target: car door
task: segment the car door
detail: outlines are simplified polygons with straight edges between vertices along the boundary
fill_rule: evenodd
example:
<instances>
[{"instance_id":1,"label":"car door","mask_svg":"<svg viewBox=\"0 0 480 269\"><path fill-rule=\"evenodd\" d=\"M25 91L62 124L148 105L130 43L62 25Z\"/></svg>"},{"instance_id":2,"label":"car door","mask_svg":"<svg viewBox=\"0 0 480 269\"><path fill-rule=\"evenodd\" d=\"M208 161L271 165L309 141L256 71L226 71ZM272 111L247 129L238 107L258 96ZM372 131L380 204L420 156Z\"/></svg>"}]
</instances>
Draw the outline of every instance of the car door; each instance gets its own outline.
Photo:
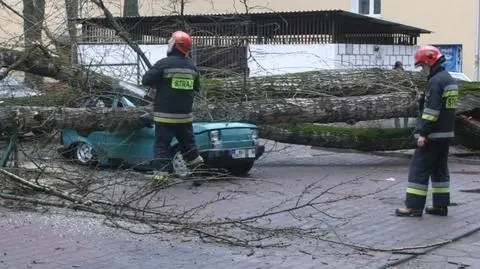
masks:
<instances>
[{"instance_id":1,"label":"car door","mask_svg":"<svg viewBox=\"0 0 480 269\"><path fill-rule=\"evenodd\" d=\"M153 158L153 147L155 132L154 125L146 127L137 130L131 131L122 135L123 138L128 137L128 141L125 139L125 145L128 144L128 149L124 149L128 152L128 157L129 163L134 164L148 164ZM118 105L121 105L125 107L135 107L135 106L128 97L122 96L119 100Z\"/></svg>"},{"instance_id":2,"label":"car door","mask_svg":"<svg viewBox=\"0 0 480 269\"><path fill-rule=\"evenodd\" d=\"M107 133L106 140L107 147L108 153L109 158L115 160L122 160L128 163L133 159L130 156L133 150L134 143L132 138L135 136L135 132L123 130L115 130ZM124 105L121 101L122 96L118 95L107 95L100 98L105 102L107 106L114 109L120 107L124 107Z\"/></svg>"},{"instance_id":3,"label":"car door","mask_svg":"<svg viewBox=\"0 0 480 269\"><path fill-rule=\"evenodd\" d=\"M98 151L98 154L104 156L107 152L107 138L109 133L105 131L94 131L87 134L78 134L87 138L89 143L91 143L95 150ZM92 108L104 107L109 105L108 100L105 100L96 96L93 96L78 100L75 106L77 107Z\"/></svg>"}]
</instances>

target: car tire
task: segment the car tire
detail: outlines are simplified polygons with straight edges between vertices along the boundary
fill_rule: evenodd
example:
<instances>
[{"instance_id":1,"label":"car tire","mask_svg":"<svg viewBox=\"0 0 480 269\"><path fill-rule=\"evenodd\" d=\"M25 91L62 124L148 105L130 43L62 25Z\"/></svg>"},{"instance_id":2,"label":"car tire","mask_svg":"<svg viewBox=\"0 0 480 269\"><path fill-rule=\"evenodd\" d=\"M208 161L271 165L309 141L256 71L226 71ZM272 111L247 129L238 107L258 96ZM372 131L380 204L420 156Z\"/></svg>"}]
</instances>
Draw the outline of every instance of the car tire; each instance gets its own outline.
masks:
<instances>
[{"instance_id":1,"label":"car tire","mask_svg":"<svg viewBox=\"0 0 480 269\"><path fill-rule=\"evenodd\" d=\"M93 147L93 146L87 143L83 142L79 142L74 145L73 156L74 159L77 164L89 166L94 165L97 161L97 156Z\"/></svg>"},{"instance_id":2,"label":"car tire","mask_svg":"<svg viewBox=\"0 0 480 269\"><path fill-rule=\"evenodd\" d=\"M252 161L243 162L239 162L231 165L228 167L227 168L228 172L235 176L245 176L249 173L252 168L254 164L254 163L253 159Z\"/></svg>"}]
</instances>

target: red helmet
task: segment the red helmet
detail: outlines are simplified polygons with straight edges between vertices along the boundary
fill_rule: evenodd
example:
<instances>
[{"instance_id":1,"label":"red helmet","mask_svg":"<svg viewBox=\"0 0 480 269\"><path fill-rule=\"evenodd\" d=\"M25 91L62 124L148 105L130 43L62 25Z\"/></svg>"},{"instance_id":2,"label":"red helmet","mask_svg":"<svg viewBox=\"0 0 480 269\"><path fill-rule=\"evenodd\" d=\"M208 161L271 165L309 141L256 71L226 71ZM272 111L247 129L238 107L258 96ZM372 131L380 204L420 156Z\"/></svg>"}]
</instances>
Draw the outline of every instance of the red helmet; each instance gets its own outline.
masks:
<instances>
[{"instance_id":1,"label":"red helmet","mask_svg":"<svg viewBox=\"0 0 480 269\"><path fill-rule=\"evenodd\" d=\"M423 46L419 48L416 52L414 57L415 61L415 66L417 66L422 63L424 63L430 67L440 61L440 62L444 60L444 56L442 54L439 49L434 46L426 45L428 46Z\"/></svg>"},{"instance_id":2,"label":"red helmet","mask_svg":"<svg viewBox=\"0 0 480 269\"><path fill-rule=\"evenodd\" d=\"M190 35L182 31L177 31L172 34L172 35L169 41L169 46L168 50L170 51L174 47L178 50L185 55L186 55L191 48L192 46L192 41Z\"/></svg>"}]
</instances>

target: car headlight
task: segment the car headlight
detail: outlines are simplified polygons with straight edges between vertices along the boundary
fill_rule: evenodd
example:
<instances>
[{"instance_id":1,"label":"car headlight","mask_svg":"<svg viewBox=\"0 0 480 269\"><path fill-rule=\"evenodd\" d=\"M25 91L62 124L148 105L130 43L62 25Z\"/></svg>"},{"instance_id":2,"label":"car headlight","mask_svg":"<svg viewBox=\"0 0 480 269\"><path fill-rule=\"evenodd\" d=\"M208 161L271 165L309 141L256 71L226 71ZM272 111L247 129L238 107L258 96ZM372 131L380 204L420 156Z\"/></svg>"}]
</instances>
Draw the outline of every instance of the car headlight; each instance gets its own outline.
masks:
<instances>
[{"instance_id":1,"label":"car headlight","mask_svg":"<svg viewBox=\"0 0 480 269\"><path fill-rule=\"evenodd\" d=\"M251 138L254 142L255 143L257 142L259 137L258 134L258 129L252 129Z\"/></svg>"},{"instance_id":2,"label":"car headlight","mask_svg":"<svg viewBox=\"0 0 480 269\"><path fill-rule=\"evenodd\" d=\"M220 135L219 130L212 130L214 131L210 131L210 141L213 143L218 143L220 139Z\"/></svg>"}]
</instances>

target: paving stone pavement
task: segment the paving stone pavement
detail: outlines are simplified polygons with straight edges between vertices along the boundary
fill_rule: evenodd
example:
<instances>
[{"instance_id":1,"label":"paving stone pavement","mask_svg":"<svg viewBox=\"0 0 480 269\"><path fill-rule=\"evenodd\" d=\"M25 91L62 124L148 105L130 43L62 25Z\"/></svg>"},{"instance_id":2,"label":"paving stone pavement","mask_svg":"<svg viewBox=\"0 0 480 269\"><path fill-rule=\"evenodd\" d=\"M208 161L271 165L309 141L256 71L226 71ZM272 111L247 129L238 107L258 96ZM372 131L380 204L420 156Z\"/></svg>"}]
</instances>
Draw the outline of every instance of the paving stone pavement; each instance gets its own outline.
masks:
<instances>
[{"instance_id":1,"label":"paving stone pavement","mask_svg":"<svg viewBox=\"0 0 480 269\"><path fill-rule=\"evenodd\" d=\"M425 255L421 255L403 264L391 268L398 269L407 269L411 268L426 269L453 269L480 268L480 230L472 235L462 238L458 241L443 247L433 250Z\"/></svg>"},{"instance_id":2,"label":"paving stone pavement","mask_svg":"<svg viewBox=\"0 0 480 269\"><path fill-rule=\"evenodd\" d=\"M314 228L323 232L321 237L279 237L274 240L283 240L291 244L284 248L248 249L236 247L203 243L195 236L174 234L138 235L105 226L102 217L73 211L57 210L44 213L32 212L18 212L0 208L0 268L227 268L381 268L387 264L411 257L410 253L424 251L423 246L439 243L459 236L480 226L479 193L463 191L477 189L480 181L480 165L451 163L450 168L452 179L452 202L456 203L448 217L398 218L393 213L395 208L402 205L409 159L351 153L340 153L312 150L308 147L277 145L285 148L281 151L266 154L253 169L251 177L232 182L226 181L210 182L195 188L180 185L172 187L158 198L158 202L166 200L180 208L190 208L222 195L229 198L204 207L198 214L215 218L232 217L244 217L261 214L273 207L285 209L319 196L315 208L307 207L296 210L294 214L287 213L271 215L263 224L272 227ZM421 258L409 262L422 262ZM332 243L327 240L344 243Z\"/></svg>"}]
</instances>

